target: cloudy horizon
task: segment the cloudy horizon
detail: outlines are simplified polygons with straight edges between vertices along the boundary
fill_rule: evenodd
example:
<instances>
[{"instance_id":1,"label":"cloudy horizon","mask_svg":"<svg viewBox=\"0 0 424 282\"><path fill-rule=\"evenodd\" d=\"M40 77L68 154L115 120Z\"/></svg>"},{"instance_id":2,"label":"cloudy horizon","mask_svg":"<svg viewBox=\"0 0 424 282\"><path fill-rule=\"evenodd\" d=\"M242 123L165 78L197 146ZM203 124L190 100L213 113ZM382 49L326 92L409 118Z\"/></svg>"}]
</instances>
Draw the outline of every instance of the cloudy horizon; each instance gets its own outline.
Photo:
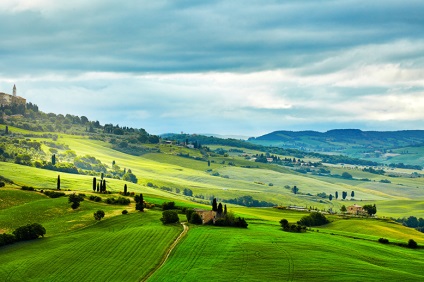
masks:
<instances>
[{"instance_id":1,"label":"cloudy horizon","mask_svg":"<svg viewBox=\"0 0 424 282\"><path fill-rule=\"evenodd\" d=\"M256 136L279 130L309 130L324 131L336 128L356 128L364 130L389 130L424 129L424 22L422 1L194 1L187 0L173 1L103 1L3 0L0 5L2 43L0 49L1 58L0 92L11 93L15 83L19 94L38 106L42 111L86 116L91 120L145 129L154 134L177 132Z\"/></svg>"}]
</instances>

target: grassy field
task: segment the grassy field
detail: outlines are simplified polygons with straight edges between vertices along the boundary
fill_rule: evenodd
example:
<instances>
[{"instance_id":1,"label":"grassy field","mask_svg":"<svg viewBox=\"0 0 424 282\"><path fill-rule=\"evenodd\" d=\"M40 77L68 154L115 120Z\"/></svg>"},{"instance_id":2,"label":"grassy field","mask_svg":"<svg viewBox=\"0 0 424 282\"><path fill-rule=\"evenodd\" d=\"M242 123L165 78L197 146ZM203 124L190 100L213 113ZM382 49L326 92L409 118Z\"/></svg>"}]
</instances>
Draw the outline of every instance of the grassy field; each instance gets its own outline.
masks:
<instances>
[{"instance_id":1,"label":"grassy field","mask_svg":"<svg viewBox=\"0 0 424 282\"><path fill-rule=\"evenodd\" d=\"M165 265L152 275L148 281L295 281L388 280L422 281L424 277L424 249L411 250L400 246L378 244L377 239L383 237L393 242L405 243L413 238L420 246L424 245L424 234L381 218L385 217L424 216L424 183L422 178L392 177L378 175L339 166L330 167L332 174L350 173L356 178L367 178L372 181L349 180L333 177L297 173L288 168L275 165L254 163L234 154L229 157L213 157L209 168L207 162L176 156L179 149L169 146L159 146L161 152L135 156L112 150L109 143L72 135L61 134L57 142L65 144L79 156L92 155L110 167L113 161L122 168L131 169L139 180L137 184L107 178L107 189L115 194L100 197L116 197L126 183L130 192L143 193L146 202L157 204L174 200L178 206L211 208L198 202L208 202L211 195L221 200L249 195L258 200L272 202L282 206L294 205L339 211L342 205L376 203L378 219L351 218L345 219L330 215L331 223L302 234L282 232L278 223L283 217L294 223L307 213L273 208L250 208L228 204L228 208L238 216L245 217L249 225L248 229L222 228L210 226L193 226L171 254ZM71 209L66 197L51 199L40 193L18 190L19 186L26 185L41 189L56 189L57 174L61 176L62 191L92 194L92 176L63 173L10 163L0 162L0 174L17 183L0 189L0 233L13 231L16 227L35 222L41 223L47 230L46 238L2 247L0 254L0 281L139 281L158 265L166 251L183 229L181 225L164 226L159 220L162 212L154 209L141 213L135 211L134 202L127 206L117 206L85 200L77 210ZM322 192L333 194L355 191L354 199L328 201L315 195ZM176 193L177 189L190 188L196 196L205 195L205 200ZM101 222L94 221L93 212L104 209L106 216ZM199 152L184 148L184 152L196 157ZM289 188L297 185L300 194L294 195ZM380 183L381 178L389 179L392 183ZM172 189L171 193L160 189L164 186ZM123 208L131 212L127 215L121 215ZM180 215L182 221L186 216ZM47 140L40 137L36 140Z\"/></svg>"},{"instance_id":2,"label":"grassy field","mask_svg":"<svg viewBox=\"0 0 424 282\"><path fill-rule=\"evenodd\" d=\"M173 281L223 281L224 276L226 281L321 281L362 280L373 281L394 280L419 281L424 279L424 261L422 257L423 251L410 250L395 246L387 246L372 241L348 238L343 236L336 236L319 232L310 232L303 234L288 233L280 231L278 226L260 222L250 222L249 228L245 230L227 228L207 227L191 227L188 235L177 247L167 264L153 275L149 281L169 281L171 276Z\"/></svg>"}]
</instances>

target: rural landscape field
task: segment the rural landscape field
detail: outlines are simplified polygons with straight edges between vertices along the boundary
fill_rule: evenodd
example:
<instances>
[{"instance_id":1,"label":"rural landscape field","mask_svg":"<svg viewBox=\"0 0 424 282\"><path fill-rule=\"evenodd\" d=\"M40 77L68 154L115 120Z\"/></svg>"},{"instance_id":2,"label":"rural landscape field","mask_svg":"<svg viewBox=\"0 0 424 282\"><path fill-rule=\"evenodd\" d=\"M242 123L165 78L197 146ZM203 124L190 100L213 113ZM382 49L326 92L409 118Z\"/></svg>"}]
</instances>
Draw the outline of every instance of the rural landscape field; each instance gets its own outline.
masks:
<instances>
[{"instance_id":1,"label":"rural landscape field","mask_svg":"<svg viewBox=\"0 0 424 282\"><path fill-rule=\"evenodd\" d=\"M11 234L19 227L38 222L46 229L45 235L35 240L23 241L2 245L0 255L2 263L0 275L2 281L209 281L213 280L262 281L335 280L346 279L379 281L392 278L419 281L424 278L424 235L420 232L424 215L424 186L421 169L391 167L386 165L370 166L362 164L365 160L349 158L351 164L321 161L328 155L262 146L240 140L176 134L161 138L139 129L98 124L83 117L48 114L32 109L25 109L22 116L3 120L0 170L3 186L0 190L0 233ZM247 228L195 224L185 216L191 209L213 210L212 199L224 204L228 213L246 220ZM285 218L291 226L312 212L323 214L329 221L323 225L308 225L305 230L284 230L280 221ZM178 215L178 223L164 224L161 220L165 206L170 203ZM350 212L344 208L352 206L376 206L376 212ZM99 191L93 184L93 177L106 180L106 191ZM72 208L69 199L75 193L84 197L77 208ZM136 207L136 195L144 196L143 211ZM92 214L99 210L104 211L104 217L97 221ZM48 191L64 195L52 198ZM416 220L417 226L407 226L412 219ZM112 199L129 199L114 203Z\"/></svg>"},{"instance_id":2,"label":"rural landscape field","mask_svg":"<svg viewBox=\"0 0 424 282\"><path fill-rule=\"evenodd\" d=\"M197 282L272 281L424 281L424 23L423 19L424 1L406 0L309 1L181 0L71 1L49 0L0 0L0 282L193 281Z\"/></svg>"}]
</instances>

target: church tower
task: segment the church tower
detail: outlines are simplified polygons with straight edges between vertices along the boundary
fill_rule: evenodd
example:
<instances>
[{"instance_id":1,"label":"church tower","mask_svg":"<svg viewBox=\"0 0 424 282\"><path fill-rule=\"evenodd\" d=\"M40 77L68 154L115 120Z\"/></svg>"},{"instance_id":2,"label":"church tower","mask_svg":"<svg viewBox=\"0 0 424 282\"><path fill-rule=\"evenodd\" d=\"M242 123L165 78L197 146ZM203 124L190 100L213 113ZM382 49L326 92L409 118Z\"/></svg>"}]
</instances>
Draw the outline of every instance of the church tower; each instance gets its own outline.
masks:
<instances>
[{"instance_id":1,"label":"church tower","mask_svg":"<svg viewBox=\"0 0 424 282\"><path fill-rule=\"evenodd\" d=\"M16 87L14 84L13 91L13 97L14 97L18 96L16 94Z\"/></svg>"}]
</instances>

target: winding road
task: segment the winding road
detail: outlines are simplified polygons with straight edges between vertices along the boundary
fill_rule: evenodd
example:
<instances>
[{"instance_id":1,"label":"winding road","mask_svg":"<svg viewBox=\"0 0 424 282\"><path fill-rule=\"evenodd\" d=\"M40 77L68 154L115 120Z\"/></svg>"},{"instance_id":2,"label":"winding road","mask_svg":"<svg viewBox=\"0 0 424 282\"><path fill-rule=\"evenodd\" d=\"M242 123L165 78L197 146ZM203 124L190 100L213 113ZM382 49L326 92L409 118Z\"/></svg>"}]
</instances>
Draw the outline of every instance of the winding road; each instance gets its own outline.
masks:
<instances>
[{"instance_id":1,"label":"winding road","mask_svg":"<svg viewBox=\"0 0 424 282\"><path fill-rule=\"evenodd\" d=\"M180 234L168 249L161 261L160 264L150 271L148 275L144 277L141 281L143 282L148 280L151 276L165 264L171 253L176 246L179 242L187 233L189 229L189 228L185 223L181 223L183 227L183 231Z\"/></svg>"}]
</instances>

